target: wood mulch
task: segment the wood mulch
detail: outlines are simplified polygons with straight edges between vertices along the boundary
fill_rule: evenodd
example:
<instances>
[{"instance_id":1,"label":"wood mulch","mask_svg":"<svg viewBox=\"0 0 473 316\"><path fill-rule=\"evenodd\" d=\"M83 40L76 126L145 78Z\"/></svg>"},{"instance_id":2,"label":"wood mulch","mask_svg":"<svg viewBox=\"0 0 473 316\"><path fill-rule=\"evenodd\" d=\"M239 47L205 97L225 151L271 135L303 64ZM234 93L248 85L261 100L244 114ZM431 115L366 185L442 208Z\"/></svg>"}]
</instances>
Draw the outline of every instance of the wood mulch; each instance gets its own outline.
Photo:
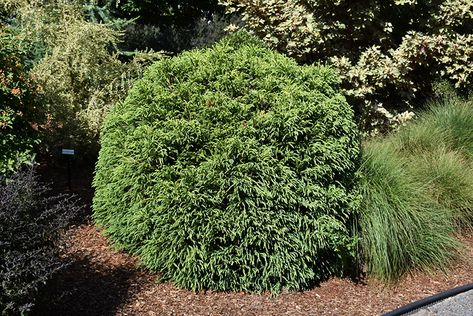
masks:
<instances>
[{"instance_id":1,"label":"wood mulch","mask_svg":"<svg viewBox=\"0 0 473 316\"><path fill-rule=\"evenodd\" d=\"M334 278L320 284L320 286L306 292L284 292L276 297L266 294L261 295L241 293L221 293L209 291L197 293L175 287L170 283L156 284L157 275L137 267L137 260L123 252L112 249L99 230L87 220L71 228L65 235L64 257L72 261L71 265L54 279L47 288L32 315L150 315L338 315L378 315L403 305L451 288L473 282L473 236L463 237L467 246L465 262L457 262L448 272L418 273L407 276L394 286L387 287L371 279L356 283L348 279ZM90 205L90 178L82 175L76 178L85 184L78 186L79 193Z\"/></svg>"},{"instance_id":2,"label":"wood mulch","mask_svg":"<svg viewBox=\"0 0 473 316\"><path fill-rule=\"evenodd\" d=\"M155 282L157 275L138 268L136 259L122 252L112 249L99 230L89 222L72 228L67 234L67 246L64 250L64 255L74 260L73 264L55 280L48 290L48 303L41 302L35 314L42 315L271 315L378 315L411 302L450 288L473 282L473 260L456 263L447 273L437 272L431 274L419 273L407 276L394 286L388 287L369 280L365 283L355 283L351 280L334 278L309 291L301 292L284 292L276 297L266 294L261 295L241 293L194 292L178 288L169 283L159 284ZM469 258L473 259L473 237L465 238Z\"/></svg>"}]
</instances>

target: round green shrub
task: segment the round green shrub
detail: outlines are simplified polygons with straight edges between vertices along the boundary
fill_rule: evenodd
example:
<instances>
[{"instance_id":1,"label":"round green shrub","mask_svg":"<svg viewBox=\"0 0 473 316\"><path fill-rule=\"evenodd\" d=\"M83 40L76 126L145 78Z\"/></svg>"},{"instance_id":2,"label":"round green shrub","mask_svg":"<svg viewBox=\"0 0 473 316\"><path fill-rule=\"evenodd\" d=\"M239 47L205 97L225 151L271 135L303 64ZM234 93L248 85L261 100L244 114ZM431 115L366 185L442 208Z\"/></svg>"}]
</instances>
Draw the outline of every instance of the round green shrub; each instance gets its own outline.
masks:
<instances>
[{"instance_id":1,"label":"round green shrub","mask_svg":"<svg viewBox=\"0 0 473 316\"><path fill-rule=\"evenodd\" d=\"M257 291L306 288L334 273L341 273L353 257L356 240L351 230L359 198L354 182L359 153L359 139L351 108L338 90L338 79L332 70L321 66L298 66L295 61L266 48L257 40L245 33L236 33L208 49L187 52L177 57L157 62L134 87L125 101L117 105L108 116L102 134L102 145L94 181L96 192L93 205L95 221L117 246L139 256L144 266L162 273L163 279L172 281L177 285L195 290L204 289Z\"/></svg>"}]
</instances>

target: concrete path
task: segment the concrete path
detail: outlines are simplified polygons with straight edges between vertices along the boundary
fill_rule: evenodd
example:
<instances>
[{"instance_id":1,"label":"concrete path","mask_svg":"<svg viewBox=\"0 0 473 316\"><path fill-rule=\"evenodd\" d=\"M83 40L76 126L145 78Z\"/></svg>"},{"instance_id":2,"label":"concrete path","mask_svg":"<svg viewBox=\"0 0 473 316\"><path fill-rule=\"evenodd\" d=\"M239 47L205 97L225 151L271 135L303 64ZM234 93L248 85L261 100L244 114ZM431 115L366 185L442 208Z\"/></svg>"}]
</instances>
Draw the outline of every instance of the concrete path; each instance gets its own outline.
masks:
<instances>
[{"instance_id":1,"label":"concrete path","mask_svg":"<svg viewBox=\"0 0 473 316\"><path fill-rule=\"evenodd\" d=\"M407 314L409 315L416 316L456 316L473 316L473 290L465 292L439 302L425 307L412 313Z\"/></svg>"}]
</instances>

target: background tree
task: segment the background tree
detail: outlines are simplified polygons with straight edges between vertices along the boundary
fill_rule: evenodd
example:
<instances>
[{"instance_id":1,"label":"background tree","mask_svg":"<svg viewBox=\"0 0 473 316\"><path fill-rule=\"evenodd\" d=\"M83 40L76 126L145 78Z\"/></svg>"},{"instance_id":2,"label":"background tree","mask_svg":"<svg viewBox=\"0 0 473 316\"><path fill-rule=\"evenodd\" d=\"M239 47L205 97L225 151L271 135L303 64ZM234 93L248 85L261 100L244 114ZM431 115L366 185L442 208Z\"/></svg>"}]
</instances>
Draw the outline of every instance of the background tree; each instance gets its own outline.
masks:
<instances>
[{"instance_id":1,"label":"background tree","mask_svg":"<svg viewBox=\"0 0 473 316\"><path fill-rule=\"evenodd\" d=\"M222 8L218 7L218 0L179 0L175 1L165 0L126 0L122 1L110 0L103 0L98 4L114 7L118 14L128 18L137 18L141 24L152 24L158 26L169 25L188 26L192 25L195 21L203 17L210 18L212 13L222 12Z\"/></svg>"},{"instance_id":2,"label":"background tree","mask_svg":"<svg viewBox=\"0 0 473 316\"><path fill-rule=\"evenodd\" d=\"M407 116L397 114L410 110L430 95L432 83L439 78L450 80L458 89L466 89L473 81L473 3L468 0L391 0L359 1L339 0L335 1L315 0L308 1L294 0L220 0L229 13L241 12L247 28L264 40L269 46L286 53L304 63L311 63L319 61L329 62L338 69L344 83L345 93L357 110L364 128L369 129L382 123L394 123Z\"/></svg>"}]
</instances>

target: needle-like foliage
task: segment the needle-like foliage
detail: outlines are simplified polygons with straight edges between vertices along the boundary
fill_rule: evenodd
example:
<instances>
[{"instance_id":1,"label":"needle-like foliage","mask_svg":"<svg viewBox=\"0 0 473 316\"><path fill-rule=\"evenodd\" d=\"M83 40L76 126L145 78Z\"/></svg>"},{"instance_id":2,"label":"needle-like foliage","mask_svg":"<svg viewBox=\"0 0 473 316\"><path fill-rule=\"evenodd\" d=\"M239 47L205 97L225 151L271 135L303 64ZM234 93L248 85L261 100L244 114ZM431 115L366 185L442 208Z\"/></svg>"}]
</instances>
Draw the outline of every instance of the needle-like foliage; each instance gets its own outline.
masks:
<instances>
[{"instance_id":1,"label":"needle-like foliage","mask_svg":"<svg viewBox=\"0 0 473 316\"><path fill-rule=\"evenodd\" d=\"M328 276L341 271L353 256L356 240L351 231L352 223L359 198L354 182L359 152L358 135L351 108L339 93L337 76L330 69L319 66L300 66L294 61L264 47L259 41L244 33L237 33L208 49L188 52L172 59L159 61L148 70L143 79L136 83L125 102L117 105L107 119L101 140L102 145L95 178L94 219L116 245L140 257L143 264L177 285L195 290L205 289L259 291L266 290L277 292L283 289L303 289Z\"/></svg>"}]
</instances>

